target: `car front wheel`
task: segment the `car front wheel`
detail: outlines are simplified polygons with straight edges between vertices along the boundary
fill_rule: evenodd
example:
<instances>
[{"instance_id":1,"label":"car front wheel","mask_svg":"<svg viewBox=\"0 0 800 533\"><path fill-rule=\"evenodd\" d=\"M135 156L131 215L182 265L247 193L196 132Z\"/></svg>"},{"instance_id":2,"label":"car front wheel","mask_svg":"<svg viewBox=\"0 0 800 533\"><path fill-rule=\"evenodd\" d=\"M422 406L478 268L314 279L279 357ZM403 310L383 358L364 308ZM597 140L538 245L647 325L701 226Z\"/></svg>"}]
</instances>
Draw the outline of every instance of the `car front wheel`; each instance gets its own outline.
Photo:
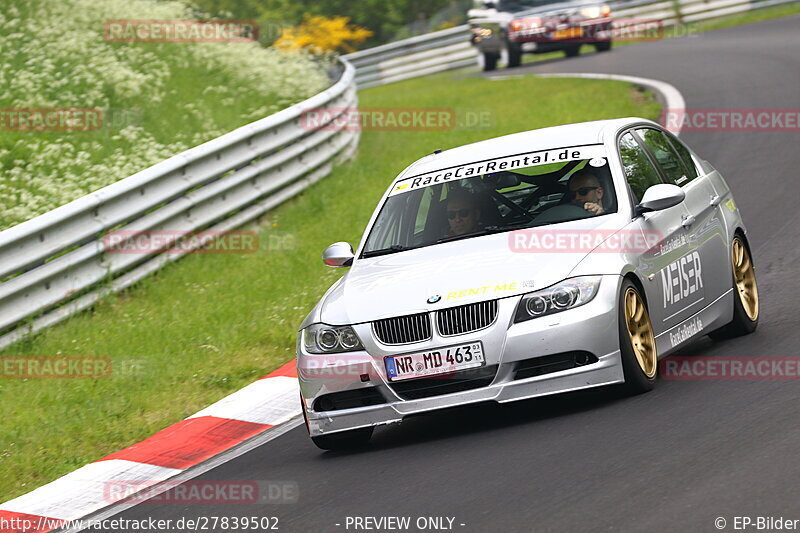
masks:
<instances>
[{"instance_id":1,"label":"car front wheel","mask_svg":"<svg viewBox=\"0 0 800 533\"><path fill-rule=\"evenodd\" d=\"M620 350L625 382L624 387L629 394L638 394L649 391L654 387L658 366L658 360L656 344L652 325L646 305L636 285L627 278L623 283L620 294L619 309L619 336Z\"/></svg>"},{"instance_id":2,"label":"car front wheel","mask_svg":"<svg viewBox=\"0 0 800 533\"><path fill-rule=\"evenodd\" d=\"M594 45L595 48L597 52L605 52L611 50L612 46L612 41L608 40L610 41L599 42Z\"/></svg>"}]
</instances>

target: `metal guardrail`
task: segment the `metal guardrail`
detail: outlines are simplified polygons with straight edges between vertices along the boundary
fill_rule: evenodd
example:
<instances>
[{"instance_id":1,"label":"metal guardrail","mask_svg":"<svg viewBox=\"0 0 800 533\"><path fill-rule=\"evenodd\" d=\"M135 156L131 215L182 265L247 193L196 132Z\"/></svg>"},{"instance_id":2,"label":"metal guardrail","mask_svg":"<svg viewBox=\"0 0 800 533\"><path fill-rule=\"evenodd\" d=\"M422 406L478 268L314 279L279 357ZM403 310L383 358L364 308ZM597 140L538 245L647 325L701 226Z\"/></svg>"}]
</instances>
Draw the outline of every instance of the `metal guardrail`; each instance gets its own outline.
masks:
<instances>
[{"instance_id":1,"label":"metal guardrail","mask_svg":"<svg viewBox=\"0 0 800 533\"><path fill-rule=\"evenodd\" d=\"M0 233L0 307L0 350L26 335L58 322L90 306L106 295L121 290L189 252L185 249L152 255L107 253L102 237L112 231L139 232L137 244L150 237L145 232L171 231L188 232L203 230L227 231L246 224L328 174L336 160L349 157L358 145L358 132L318 125L312 130L301 123L304 111L323 106L340 111L357 106L355 67L342 60L343 69L337 82L328 89L302 102L168 159L129 177ZM333 114L327 117L331 123L337 116Z\"/></svg>"},{"instance_id":2,"label":"metal guardrail","mask_svg":"<svg viewBox=\"0 0 800 533\"><path fill-rule=\"evenodd\" d=\"M682 22L696 22L781 4L796 3L797 0L689 0L652 1L635 0L612 4L612 11L615 17L631 17L660 20L666 25Z\"/></svg>"},{"instance_id":3,"label":"metal guardrail","mask_svg":"<svg viewBox=\"0 0 800 533\"><path fill-rule=\"evenodd\" d=\"M477 52L469 42L469 25L462 25L451 28L410 38L346 55L342 57L351 63L357 68L356 81L360 88L370 87L458 68L468 67L477 65Z\"/></svg>"},{"instance_id":4,"label":"metal guardrail","mask_svg":"<svg viewBox=\"0 0 800 533\"><path fill-rule=\"evenodd\" d=\"M455 27L395 42L343 56L357 68L356 81L361 88L374 86L444 71L479 65L478 52L469 43L469 24ZM618 29L638 23L636 19L658 21L664 26L671 26L677 23L695 22L780 4L791 3L799 0L625 0L610 3L614 18L623 19L614 24Z\"/></svg>"}]
</instances>

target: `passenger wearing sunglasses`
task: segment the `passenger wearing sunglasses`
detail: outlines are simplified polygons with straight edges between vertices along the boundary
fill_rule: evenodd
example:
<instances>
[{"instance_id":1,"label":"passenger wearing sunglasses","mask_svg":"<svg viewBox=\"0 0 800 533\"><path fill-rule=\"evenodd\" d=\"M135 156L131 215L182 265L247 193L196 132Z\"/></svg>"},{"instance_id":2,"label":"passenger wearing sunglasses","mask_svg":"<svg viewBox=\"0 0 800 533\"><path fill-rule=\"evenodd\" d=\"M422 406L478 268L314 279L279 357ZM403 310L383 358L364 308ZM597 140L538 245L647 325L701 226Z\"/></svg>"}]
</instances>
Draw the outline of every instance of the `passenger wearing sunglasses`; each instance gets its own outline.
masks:
<instances>
[{"instance_id":1,"label":"passenger wearing sunglasses","mask_svg":"<svg viewBox=\"0 0 800 533\"><path fill-rule=\"evenodd\" d=\"M595 215L599 215L605 212L603 207L602 200L604 191L597 177L589 171L583 170L577 172L570 177L568 185L570 198L571 203L579 206Z\"/></svg>"},{"instance_id":2,"label":"passenger wearing sunglasses","mask_svg":"<svg viewBox=\"0 0 800 533\"><path fill-rule=\"evenodd\" d=\"M449 196L447 200L447 214L450 231L447 236L456 236L474 232L479 229L480 210L477 206L477 202L474 196L470 192L456 188Z\"/></svg>"}]
</instances>

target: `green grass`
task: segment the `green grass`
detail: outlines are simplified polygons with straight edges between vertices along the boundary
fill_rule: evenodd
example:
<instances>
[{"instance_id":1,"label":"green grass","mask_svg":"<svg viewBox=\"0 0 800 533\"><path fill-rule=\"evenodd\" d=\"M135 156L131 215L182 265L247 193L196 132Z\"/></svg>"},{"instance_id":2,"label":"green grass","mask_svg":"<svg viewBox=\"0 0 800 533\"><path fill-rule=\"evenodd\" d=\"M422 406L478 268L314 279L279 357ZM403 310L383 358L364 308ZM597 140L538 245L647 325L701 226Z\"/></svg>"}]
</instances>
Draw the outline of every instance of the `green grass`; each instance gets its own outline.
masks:
<instances>
[{"instance_id":1,"label":"green grass","mask_svg":"<svg viewBox=\"0 0 800 533\"><path fill-rule=\"evenodd\" d=\"M696 29L702 32L709 31L767 20L800 14L800 3L796 2L794 3L786 4L748 11L743 13L731 15L699 23L697 25Z\"/></svg>"},{"instance_id":2,"label":"green grass","mask_svg":"<svg viewBox=\"0 0 800 533\"><path fill-rule=\"evenodd\" d=\"M194 255L170 266L125 293L5 351L2 355L30 356L55 354L111 357L114 366L111 377L94 380L0 380L0 501L17 496L98 458L135 443L214 402L293 358L296 328L321 295L342 272L325 268L319 259L324 246L342 239L356 244L375 205L393 177L409 163L439 147L444 149L494 136L570 122L637 115L656 119L660 110L651 95L617 82L525 78L501 81L472 78L455 81L452 74L417 79L361 92L360 105L375 107L445 107L489 113L490 127L447 131L364 132L357 158L297 197L276 209L260 224L261 252L248 255Z\"/></svg>"}]
</instances>

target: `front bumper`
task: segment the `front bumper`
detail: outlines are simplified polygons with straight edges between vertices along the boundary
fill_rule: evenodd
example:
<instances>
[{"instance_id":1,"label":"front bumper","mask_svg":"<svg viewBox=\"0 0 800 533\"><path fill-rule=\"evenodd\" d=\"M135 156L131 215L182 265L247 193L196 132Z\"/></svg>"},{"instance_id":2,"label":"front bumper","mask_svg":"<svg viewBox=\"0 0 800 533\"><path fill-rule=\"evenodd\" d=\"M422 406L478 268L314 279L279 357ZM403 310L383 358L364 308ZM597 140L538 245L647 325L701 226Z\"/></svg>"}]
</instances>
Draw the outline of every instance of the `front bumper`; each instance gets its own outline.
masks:
<instances>
[{"instance_id":1,"label":"front bumper","mask_svg":"<svg viewBox=\"0 0 800 533\"><path fill-rule=\"evenodd\" d=\"M612 40L612 22L610 18L594 19L580 22L550 23L539 27L522 29L518 31L509 31L508 37L510 42L520 44L532 45L531 50L536 52L553 50L577 44L589 44L601 42L607 42ZM579 34L569 36L569 32L579 32ZM568 36L560 38L560 36L566 32Z\"/></svg>"},{"instance_id":2,"label":"front bumper","mask_svg":"<svg viewBox=\"0 0 800 533\"><path fill-rule=\"evenodd\" d=\"M399 422L406 416L456 406L489 401L501 403L622 382L623 378L618 339L618 296L622 277L613 275L603 276L597 295L590 303L574 309L514 324L513 316L521 296L499 299L497 320L486 329L452 337L440 337L435 330L430 340L403 346L388 346L378 343L372 334L370 324L353 325L364 345L365 351L325 356L309 354L298 343L298 373L302 400L307 414L309 433L314 436L364 427ZM416 399L404 399L389 384L383 362L384 356L427 351L431 349L475 341L483 342L487 366L497 365L497 372L488 384L477 388ZM571 352L590 353L591 363L520 379L516 372L531 360ZM345 391L359 393L368 392L383 403L350 408L322 411L316 400L325 395Z\"/></svg>"}]
</instances>

